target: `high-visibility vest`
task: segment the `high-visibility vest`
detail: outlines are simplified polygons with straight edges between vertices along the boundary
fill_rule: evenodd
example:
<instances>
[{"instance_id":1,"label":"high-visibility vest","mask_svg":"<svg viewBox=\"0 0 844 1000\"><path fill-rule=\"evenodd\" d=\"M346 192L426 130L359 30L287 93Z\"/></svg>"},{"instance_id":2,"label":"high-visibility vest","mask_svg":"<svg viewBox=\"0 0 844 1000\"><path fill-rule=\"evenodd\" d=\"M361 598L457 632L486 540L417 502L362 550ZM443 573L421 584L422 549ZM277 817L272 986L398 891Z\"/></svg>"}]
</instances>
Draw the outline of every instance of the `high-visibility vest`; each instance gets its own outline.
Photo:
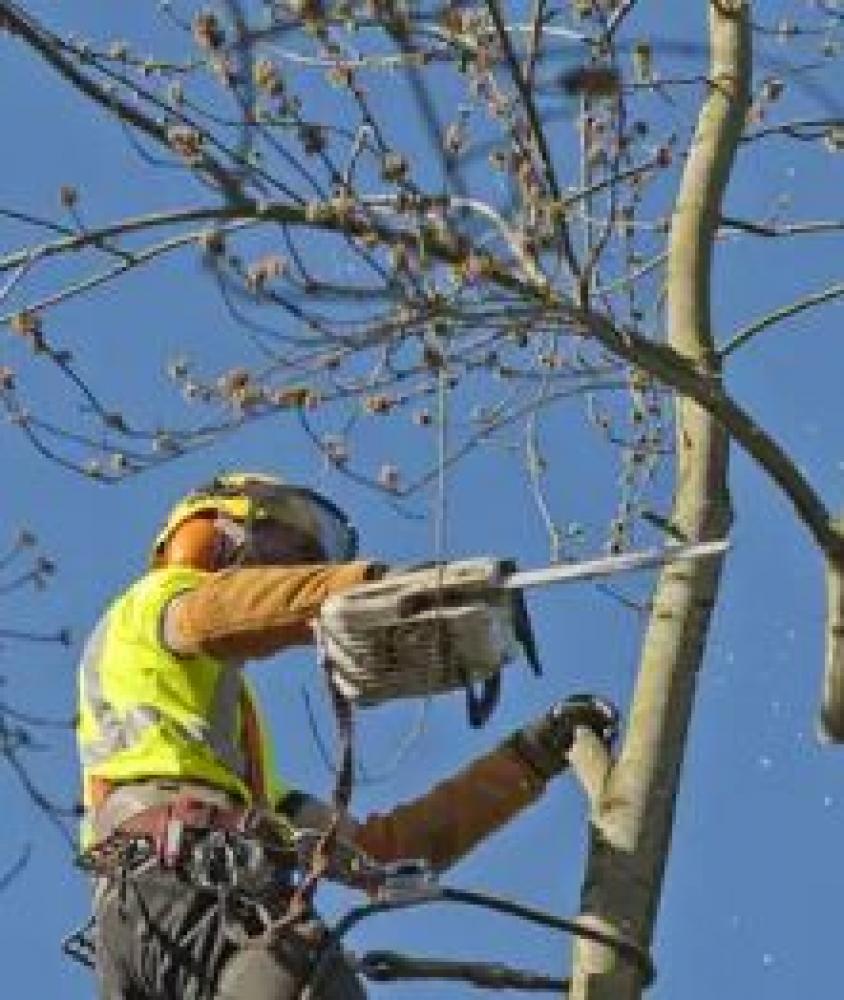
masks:
<instances>
[{"instance_id":1,"label":"high-visibility vest","mask_svg":"<svg viewBox=\"0 0 844 1000\"><path fill-rule=\"evenodd\" d=\"M114 783L159 778L202 782L237 795L249 804L277 802L285 790L275 772L271 745L259 714L255 698L241 668L208 655L178 656L168 650L162 640L162 615L167 603L180 593L195 587L208 576L205 572L184 567L167 567L150 571L113 602L94 629L84 649L79 670L78 739L83 781L83 804L88 811L95 804L94 789L103 782Z\"/></svg>"}]
</instances>

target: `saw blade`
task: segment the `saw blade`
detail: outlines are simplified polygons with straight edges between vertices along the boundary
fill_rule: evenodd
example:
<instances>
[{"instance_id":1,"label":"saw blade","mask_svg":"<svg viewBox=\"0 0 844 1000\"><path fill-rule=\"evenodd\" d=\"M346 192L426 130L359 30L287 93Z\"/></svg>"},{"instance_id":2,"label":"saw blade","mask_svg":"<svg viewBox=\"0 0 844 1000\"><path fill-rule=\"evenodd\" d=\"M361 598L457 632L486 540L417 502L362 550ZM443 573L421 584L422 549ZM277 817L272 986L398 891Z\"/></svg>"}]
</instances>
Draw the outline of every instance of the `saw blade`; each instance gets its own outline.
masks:
<instances>
[{"instance_id":1,"label":"saw blade","mask_svg":"<svg viewBox=\"0 0 844 1000\"><path fill-rule=\"evenodd\" d=\"M500 585L506 589L524 589L558 583L586 581L613 575L661 566L673 562L699 559L720 555L730 547L729 539L719 539L713 541L667 546L660 549L642 550L541 568L516 572L506 577Z\"/></svg>"}]
</instances>

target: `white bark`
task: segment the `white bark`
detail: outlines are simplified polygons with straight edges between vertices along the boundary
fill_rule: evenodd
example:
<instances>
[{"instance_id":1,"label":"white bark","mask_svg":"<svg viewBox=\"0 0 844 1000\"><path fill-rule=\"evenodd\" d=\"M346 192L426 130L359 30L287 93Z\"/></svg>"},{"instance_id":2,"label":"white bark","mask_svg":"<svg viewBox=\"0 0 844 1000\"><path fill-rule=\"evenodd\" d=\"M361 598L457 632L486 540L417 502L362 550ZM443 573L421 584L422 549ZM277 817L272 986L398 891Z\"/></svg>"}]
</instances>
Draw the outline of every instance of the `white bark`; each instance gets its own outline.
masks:
<instances>
[{"instance_id":1,"label":"white bark","mask_svg":"<svg viewBox=\"0 0 844 1000\"><path fill-rule=\"evenodd\" d=\"M590 853L582 898L582 919L605 931L636 940L645 952L650 946L668 852L689 721L712 608L717 592L721 559L667 567L660 576L646 633L624 746L609 775L592 822ZM711 87L700 113L696 134L687 160L673 218L668 267L668 339L671 346L694 362L702 373L717 381L720 374L709 321L711 260L723 196L746 115L751 61L748 0L721 0L710 4ZM676 488L671 520L690 541L720 537L727 532L731 517L727 488L728 436L706 411L689 399L679 399L676 408ZM611 948L580 939L575 942L571 997L575 1000L637 1000L643 988L644 970Z\"/></svg>"},{"instance_id":2,"label":"white bark","mask_svg":"<svg viewBox=\"0 0 844 1000\"><path fill-rule=\"evenodd\" d=\"M827 605L825 635L826 640L825 659L821 707L819 723L819 736L826 742L844 743L844 555L831 548L826 554L826 585ZM844 539L844 518L832 522L832 528L839 540Z\"/></svg>"}]
</instances>

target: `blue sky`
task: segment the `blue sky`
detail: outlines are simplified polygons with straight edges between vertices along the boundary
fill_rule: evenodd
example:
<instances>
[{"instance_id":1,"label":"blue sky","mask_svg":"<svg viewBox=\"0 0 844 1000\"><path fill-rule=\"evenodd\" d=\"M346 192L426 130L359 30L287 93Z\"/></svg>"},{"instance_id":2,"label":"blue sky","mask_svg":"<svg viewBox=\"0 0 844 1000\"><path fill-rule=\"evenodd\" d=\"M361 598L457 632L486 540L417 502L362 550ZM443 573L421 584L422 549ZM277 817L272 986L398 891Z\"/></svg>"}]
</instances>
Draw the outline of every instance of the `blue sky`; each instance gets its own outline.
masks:
<instances>
[{"instance_id":1,"label":"blue sky","mask_svg":"<svg viewBox=\"0 0 844 1000\"><path fill-rule=\"evenodd\" d=\"M819 746L814 735L823 653L822 562L786 502L738 449L730 472L736 523L699 688L655 946L657 1000L827 995L838 978L838 921L844 881L838 859L844 828L841 750ZM0 546L27 525L59 567L46 593L0 597L0 625L72 628L73 647L5 644L0 653L8 700L20 708L60 719L73 713L75 660L81 641L105 602L142 570L146 547L167 507L185 489L223 467L262 468L324 489L351 511L361 530L364 551L397 563L430 556L434 546L431 518L401 518L385 500L326 469L294 420L286 417L256 423L215 445L111 488L68 474L39 458L12 427L0 428L4 483L0 497ZM420 792L566 692L592 688L628 705L642 626L637 616L589 585L551 590L530 598L546 672L538 682L520 665L507 670L502 706L484 731L469 731L458 697L427 705L420 728L417 707L380 708L362 719L362 756L376 771L416 726L420 733L396 768L355 793L355 810L363 814ZM59 219L58 187L72 183L81 193L80 209L91 223L190 201L197 192L174 171L150 172L128 146L120 129L67 90L13 39L0 36L0 89L7 145L0 204ZM58 311L49 332L72 350L100 388L137 419L152 422L182 413L181 401L160 375L167 361L186 349L211 365L228 365L245 349L193 259L171 258L109 293L78 300ZM840 303L771 330L734 357L727 373L728 388L794 455L832 509L842 506L843 478ZM76 999L93 995L88 975L59 955L59 939L86 914L87 888L64 843L36 812L12 775L0 769L5 824L0 843L0 871L31 843L33 861L0 897L6 994ZM448 875L450 884L496 892L561 913L576 911L585 843L585 807L574 782L562 779L541 802ZM773 243L732 237L720 244L714 282L715 325L721 342L752 317L840 279L840 234ZM513 554L527 567L547 560L548 544L517 463L504 448L482 448L454 470L449 484L448 551ZM371 922L351 937L354 948L403 948L421 954L482 957L564 974L569 943L500 917L444 907ZM773 142L742 149L725 207L732 216L761 217L788 191L787 219L842 218L841 155ZM543 440L553 460L553 497L562 519L585 524L584 552L602 549L602 526L614 502L606 449L589 434L582 412L556 412L542 424ZM289 780L320 793L331 781L308 728L302 687L309 692L326 733L331 720L308 652L298 652L252 668L277 736L279 762ZM58 29L87 31L101 39L142 38L139 48L164 46L147 4L123 15L94 0L83 0L69 13L44 2L30 5ZM436 455L433 435L399 424L364 432L367 461L429 462ZM39 785L65 803L76 795L78 777L71 737L48 735L49 747L30 756ZM59 385L16 344L0 341L0 363L17 367L33 407L58 406ZM641 28L675 38L698 37L701 3L679 13L664 2L643 5ZM0 221L0 254L22 246L28 230ZM373 995L431 997L429 986L373 990ZM781 54L768 43L758 74L774 73ZM816 111L818 97L796 87L797 110ZM442 986L435 993L444 1000L475 995L468 988ZM775 0L761 11L773 24L789 5ZM325 899L329 911L349 901L332 892ZM421 497L413 511L429 514L432 500Z\"/></svg>"}]
</instances>

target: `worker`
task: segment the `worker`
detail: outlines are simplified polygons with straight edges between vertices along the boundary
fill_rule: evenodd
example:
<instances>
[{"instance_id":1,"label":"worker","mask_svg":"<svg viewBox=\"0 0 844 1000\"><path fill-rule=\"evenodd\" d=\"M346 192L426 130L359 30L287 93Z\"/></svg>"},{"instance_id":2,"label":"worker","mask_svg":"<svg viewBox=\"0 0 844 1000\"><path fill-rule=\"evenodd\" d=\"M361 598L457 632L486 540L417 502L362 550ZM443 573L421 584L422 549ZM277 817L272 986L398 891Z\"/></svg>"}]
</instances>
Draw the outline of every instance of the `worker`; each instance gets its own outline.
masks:
<instances>
[{"instance_id":1,"label":"worker","mask_svg":"<svg viewBox=\"0 0 844 1000\"><path fill-rule=\"evenodd\" d=\"M281 784L274 769L272 745L242 665L313 641L312 624L327 596L384 575L385 565L356 558L356 536L343 512L318 493L257 473L231 473L191 493L174 508L153 544L150 570L111 603L87 642L80 665L79 743L83 784L83 845L88 857L100 859L94 894L96 968L100 1000L235 998L242 1000L296 998L319 962L319 1000L360 1000L366 993L342 952L326 956L324 929L311 908L294 920L283 920L296 884L284 838L300 828L328 829L333 821L332 810L304 792ZM472 764L415 801L362 820L342 818L338 840L376 862L424 858L437 872L445 869L541 795L550 779L565 770L576 727L589 727L607 744L616 736L617 714L609 702L579 695L557 705ZM198 862L214 846L239 836L248 844L273 842L248 869L254 888L233 898L225 894ZM285 760L294 750L289 735L282 746Z\"/></svg>"}]
</instances>

